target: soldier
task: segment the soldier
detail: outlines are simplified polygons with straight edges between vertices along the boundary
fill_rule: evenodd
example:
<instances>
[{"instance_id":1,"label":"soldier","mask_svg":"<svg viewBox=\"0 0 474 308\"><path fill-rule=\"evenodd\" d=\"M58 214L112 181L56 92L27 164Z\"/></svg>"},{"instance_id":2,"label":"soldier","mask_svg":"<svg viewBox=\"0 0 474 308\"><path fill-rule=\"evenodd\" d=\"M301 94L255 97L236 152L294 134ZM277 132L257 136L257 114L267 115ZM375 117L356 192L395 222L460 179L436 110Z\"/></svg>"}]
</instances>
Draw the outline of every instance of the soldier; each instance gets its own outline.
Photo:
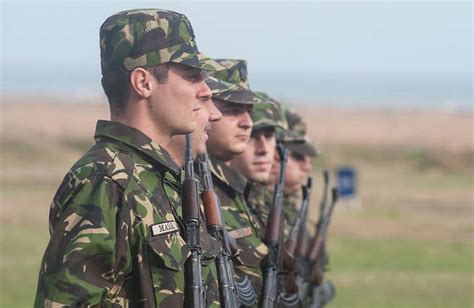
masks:
<instances>
[{"instance_id":1,"label":"soldier","mask_svg":"<svg viewBox=\"0 0 474 308\"><path fill-rule=\"evenodd\" d=\"M270 174L274 160L276 144L276 133L281 134L287 127L286 119L281 104L262 92L257 93L271 103L258 104L253 107L250 114L254 124L252 130L251 136L245 152L235 157L230 163L231 167L242 173L248 181L248 184L245 191L245 198L249 207L254 213L259 220L261 225L265 225L272 200L273 192L265 187L269 184Z\"/></svg>"},{"instance_id":2,"label":"soldier","mask_svg":"<svg viewBox=\"0 0 474 308\"><path fill-rule=\"evenodd\" d=\"M212 127L212 123L218 121L222 118L222 114L211 99L210 99L202 103L204 112L200 112L197 118L197 129L192 133L193 153L194 157L198 154L202 154L206 152L206 143L208 139L208 132ZM177 135L172 137L166 148L174 160L179 166L183 166L184 162L185 136L183 135ZM230 90L234 88L233 85L226 83L222 83L213 77L208 77L205 83L219 83L219 90L214 89L214 93L218 93Z\"/></svg>"},{"instance_id":3,"label":"soldier","mask_svg":"<svg viewBox=\"0 0 474 308\"><path fill-rule=\"evenodd\" d=\"M50 230L51 238L42 261L35 303L35 307L77 306L152 307L159 305L182 306L184 285L183 265L190 253L181 235L182 229L180 195L181 172L164 147L173 135L191 132L196 129L199 111L210 98L211 93L203 78L202 70L213 70L221 67L198 51L190 22L184 15L174 12L156 9L122 11L110 17L101 26L100 37L102 84L110 105L111 121L98 121L95 136L96 143L68 172L54 197L50 212ZM203 255L211 259L217 253L203 246Z\"/></svg>"},{"instance_id":4,"label":"soldier","mask_svg":"<svg viewBox=\"0 0 474 308\"><path fill-rule=\"evenodd\" d=\"M220 200L226 227L231 237L235 238L239 248L238 256L234 259L235 271L241 281L247 274L255 286L258 293L261 291L262 277L260 266L260 261L267 253L267 249L259 235L262 227L251 213L246 203L243 195L246 184L245 178L237 172L230 168L229 164L234 157L244 152L247 146L253 125L249 112L254 104L260 103L264 100L250 90L247 78L247 71L246 62L242 60L217 60L218 63L224 66L226 70L215 72L213 76L222 81L234 84L237 88L221 93L213 94L213 100L222 114L222 120L214 123L209 133L209 139L207 143L207 148L211 158L211 167L214 183L214 188ZM212 90L217 89L216 85L209 83Z\"/></svg>"},{"instance_id":5,"label":"soldier","mask_svg":"<svg viewBox=\"0 0 474 308\"><path fill-rule=\"evenodd\" d=\"M306 184L307 179L312 169L311 159L319 154L319 153L306 133L307 131L306 124L300 115L291 109L286 109L285 114L288 126L288 130L277 137L287 147L289 152L286 170L285 179L283 210L288 224L291 225L296 215L300 200L301 186ZM274 184L278 181L279 162L275 159L270 176L268 188L272 189Z\"/></svg>"}]
</instances>

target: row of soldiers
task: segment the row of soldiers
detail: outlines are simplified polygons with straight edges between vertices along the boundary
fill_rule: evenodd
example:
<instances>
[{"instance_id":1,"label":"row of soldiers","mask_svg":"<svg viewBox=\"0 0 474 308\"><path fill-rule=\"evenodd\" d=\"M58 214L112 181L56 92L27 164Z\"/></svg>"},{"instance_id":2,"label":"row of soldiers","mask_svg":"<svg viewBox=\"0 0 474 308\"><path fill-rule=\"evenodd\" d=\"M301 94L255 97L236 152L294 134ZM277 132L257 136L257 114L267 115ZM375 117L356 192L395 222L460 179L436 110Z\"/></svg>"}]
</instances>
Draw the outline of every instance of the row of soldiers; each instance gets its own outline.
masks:
<instances>
[{"instance_id":1,"label":"row of soldiers","mask_svg":"<svg viewBox=\"0 0 474 308\"><path fill-rule=\"evenodd\" d=\"M110 105L111 121L98 120L94 138L96 142L69 170L53 199L49 217L51 238L41 264L35 307L89 306L94 307L219 306L230 307L251 306L274 307L322 306L332 298L334 289L331 283L323 281L323 272L328 262L324 244L327 227L336 196L328 203L326 173L325 190L317 226L306 223L311 192L311 159L319 153L306 134L306 125L299 115L266 94L250 90L246 61L230 59L210 59L198 50L190 21L180 13L157 9L141 9L121 12L109 17L100 28L102 84Z\"/></svg>"}]
</instances>

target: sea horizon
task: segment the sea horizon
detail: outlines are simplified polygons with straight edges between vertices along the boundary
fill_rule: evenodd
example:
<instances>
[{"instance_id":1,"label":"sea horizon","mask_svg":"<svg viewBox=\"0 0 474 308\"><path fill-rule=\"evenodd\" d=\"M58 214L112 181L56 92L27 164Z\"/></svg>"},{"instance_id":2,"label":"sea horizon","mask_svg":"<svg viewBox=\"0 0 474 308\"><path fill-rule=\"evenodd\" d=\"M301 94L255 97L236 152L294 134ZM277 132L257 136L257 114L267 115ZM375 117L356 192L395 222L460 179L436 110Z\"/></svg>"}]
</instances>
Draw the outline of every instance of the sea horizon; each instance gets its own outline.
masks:
<instances>
[{"instance_id":1,"label":"sea horizon","mask_svg":"<svg viewBox=\"0 0 474 308\"><path fill-rule=\"evenodd\" d=\"M278 100L291 105L314 105L321 106L354 107L433 108L438 109L472 111L473 107L472 84L472 76L448 74L444 75L422 74L357 74L310 72L268 71L249 72L249 80L253 90L265 92ZM100 71L93 69L28 69L2 68L1 89L2 96L45 96L81 98L94 98L104 96L100 83Z\"/></svg>"}]
</instances>

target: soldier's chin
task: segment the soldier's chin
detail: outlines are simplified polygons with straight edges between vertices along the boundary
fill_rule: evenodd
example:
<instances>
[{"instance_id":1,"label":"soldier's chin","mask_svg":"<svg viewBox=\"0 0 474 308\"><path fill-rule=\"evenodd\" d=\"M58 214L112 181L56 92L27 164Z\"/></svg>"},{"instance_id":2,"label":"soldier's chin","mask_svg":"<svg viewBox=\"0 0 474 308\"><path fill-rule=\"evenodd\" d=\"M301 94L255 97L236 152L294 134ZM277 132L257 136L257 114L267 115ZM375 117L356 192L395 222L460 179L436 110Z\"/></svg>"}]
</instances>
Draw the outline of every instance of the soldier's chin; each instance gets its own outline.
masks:
<instances>
[{"instance_id":1,"label":"soldier's chin","mask_svg":"<svg viewBox=\"0 0 474 308\"><path fill-rule=\"evenodd\" d=\"M197 125L195 121L191 122L189 122L185 125L176 131L174 135L180 135L188 133L194 133L192 132L196 131Z\"/></svg>"},{"instance_id":2,"label":"soldier's chin","mask_svg":"<svg viewBox=\"0 0 474 308\"><path fill-rule=\"evenodd\" d=\"M249 178L254 181L264 184L268 183L269 181L270 176L269 171L259 171L253 170L250 175Z\"/></svg>"},{"instance_id":3,"label":"soldier's chin","mask_svg":"<svg viewBox=\"0 0 474 308\"><path fill-rule=\"evenodd\" d=\"M204 133L198 143L196 144L195 149L197 155L204 154L206 153L206 143L208 139L208 135L205 133Z\"/></svg>"},{"instance_id":4,"label":"soldier's chin","mask_svg":"<svg viewBox=\"0 0 474 308\"><path fill-rule=\"evenodd\" d=\"M201 140L201 142L204 146L205 144L209 138L208 134L206 133L208 132L204 132L202 135Z\"/></svg>"},{"instance_id":5,"label":"soldier's chin","mask_svg":"<svg viewBox=\"0 0 474 308\"><path fill-rule=\"evenodd\" d=\"M248 142L246 141L240 141L242 142L235 143L233 147L232 148L235 155L239 155L243 153L246 150Z\"/></svg>"}]
</instances>

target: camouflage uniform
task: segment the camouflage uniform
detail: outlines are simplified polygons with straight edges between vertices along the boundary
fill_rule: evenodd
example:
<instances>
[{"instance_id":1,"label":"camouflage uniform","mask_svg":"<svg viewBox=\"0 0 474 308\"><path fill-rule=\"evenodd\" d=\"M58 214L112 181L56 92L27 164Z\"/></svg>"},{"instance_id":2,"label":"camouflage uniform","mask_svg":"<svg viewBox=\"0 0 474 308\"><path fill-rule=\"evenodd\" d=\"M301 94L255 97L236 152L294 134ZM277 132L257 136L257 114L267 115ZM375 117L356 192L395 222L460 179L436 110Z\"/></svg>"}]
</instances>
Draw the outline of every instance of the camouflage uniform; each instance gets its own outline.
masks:
<instances>
[{"instance_id":1,"label":"camouflage uniform","mask_svg":"<svg viewBox=\"0 0 474 308\"><path fill-rule=\"evenodd\" d=\"M313 141L307 136L307 128L306 124L300 115L291 109L286 109L285 114L288 125L288 131L280 136L280 141L284 143L289 149L295 152L312 157L319 155L319 150L313 145ZM292 224L300 207L302 201L301 190L291 195L285 197L283 203L284 204L283 211L288 224ZM313 231L314 226L309 227L307 222L308 229Z\"/></svg>"},{"instance_id":2,"label":"camouflage uniform","mask_svg":"<svg viewBox=\"0 0 474 308\"><path fill-rule=\"evenodd\" d=\"M234 261L234 268L237 276L242 279L244 274L250 278L254 285L258 294L260 294L262 283L262 276L260 266L261 259L268 253L266 245L264 245L260 236L263 231L263 227L248 208L243 195L246 185L246 180L238 173L226 165L216 159L211 159L211 169L214 185L214 189L220 200L223 215L227 230L231 236L235 239L238 245L238 254Z\"/></svg>"},{"instance_id":3,"label":"camouflage uniform","mask_svg":"<svg viewBox=\"0 0 474 308\"><path fill-rule=\"evenodd\" d=\"M256 182L249 182L246 189L245 198L249 207L258 220L261 225L266 226L266 222L273 202L273 190L269 189L263 184ZM301 202L301 197L298 193L289 197L283 199L282 206L282 212L284 216L283 235L287 236L296 217L300 202ZM264 227L261 236L264 237ZM298 205L298 208L295 206Z\"/></svg>"},{"instance_id":4,"label":"camouflage uniform","mask_svg":"<svg viewBox=\"0 0 474 308\"><path fill-rule=\"evenodd\" d=\"M181 305L183 300L184 278L182 269L189 252L179 231L182 226L180 195L181 172L166 151L138 130L116 122L99 121L95 135L96 143L69 171L55 195L50 212L50 225L51 239L43 259L35 305L39 307L51 304L84 305L95 305L116 304L120 306L135 305L139 302L144 306L165 305ZM218 300L218 291L214 275L208 286L210 300ZM204 244L205 260L211 259L216 255L215 245ZM206 233L202 233L203 242L213 243ZM214 262L205 262L206 266Z\"/></svg>"},{"instance_id":5,"label":"camouflage uniform","mask_svg":"<svg viewBox=\"0 0 474 308\"><path fill-rule=\"evenodd\" d=\"M183 305L184 277L183 265L189 255L189 250L182 236L181 205L180 195L182 172L166 151L139 130L117 122L98 121L95 137L96 143L68 172L54 197L50 212L50 240L41 264L35 307L85 306L144 307L166 306L175 307ZM221 68L218 64L201 54L197 49L190 23L185 16L174 12L153 9L122 12L108 18L101 27L100 35L102 74L106 75L129 71L140 66L145 67L170 62L180 63L204 69ZM217 252L216 244L202 228L201 233L203 256L203 275L207 289L207 305L219 304L216 271L213 260Z\"/></svg>"},{"instance_id":6,"label":"camouflage uniform","mask_svg":"<svg viewBox=\"0 0 474 308\"><path fill-rule=\"evenodd\" d=\"M307 155L314 156L319 153L311 143L311 141L306 134L306 124L298 114L292 110L284 107L278 101L259 91L259 95L273 103L274 108L261 108L263 104L257 106L252 110L251 115L255 124L253 130L272 125L271 122L276 128L276 133L278 142L282 143L288 148L294 151ZM254 213L258 216L259 220L265 223L267 219L273 199L273 191L268 189L264 185L257 183L251 183L247 190L246 197L247 202ZM301 202L301 197L299 193L283 198L284 228L284 236L288 235L295 218Z\"/></svg>"},{"instance_id":7,"label":"camouflage uniform","mask_svg":"<svg viewBox=\"0 0 474 308\"><path fill-rule=\"evenodd\" d=\"M244 192L246 184L246 180L238 173L230 168L222 162L215 158L211 157L211 168L214 184L214 188L220 200L226 227L232 237L234 237L239 247L239 252L234 264L236 274L242 279L243 274L247 274L253 283L259 295L261 291L262 281L262 273L260 267L260 261L268 253L266 245L264 245L260 236L263 227L249 209L245 201ZM213 97L229 102L239 104L255 104L266 103L265 99L250 90L249 84L247 78L247 71L246 62L242 60L217 59L217 62L227 69L212 73L219 83L224 84L230 84L234 85L234 89L227 91L219 91L220 87L215 81L209 80L207 82L213 92Z\"/></svg>"}]
</instances>

